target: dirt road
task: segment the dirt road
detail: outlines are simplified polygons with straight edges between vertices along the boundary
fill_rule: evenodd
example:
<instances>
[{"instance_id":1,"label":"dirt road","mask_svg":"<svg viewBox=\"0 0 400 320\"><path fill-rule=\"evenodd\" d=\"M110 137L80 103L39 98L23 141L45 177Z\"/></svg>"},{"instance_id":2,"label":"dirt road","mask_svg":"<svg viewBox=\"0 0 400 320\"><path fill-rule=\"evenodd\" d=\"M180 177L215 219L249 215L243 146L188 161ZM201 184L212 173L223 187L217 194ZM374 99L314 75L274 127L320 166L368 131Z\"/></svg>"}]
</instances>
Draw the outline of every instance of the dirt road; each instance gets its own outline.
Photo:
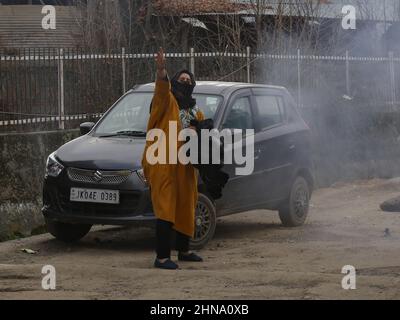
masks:
<instances>
[{"instance_id":1,"label":"dirt road","mask_svg":"<svg viewBox=\"0 0 400 320\"><path fill-rule=\"evenodd\" d=\"M290 229L281 227L277 214L265 211L249 212L220 219L214 240L201 253L206 262L200 264L180 263L181 270L174 272L153 269L153 230L147 228L115 229L103 229L92 232L79 244L70 246L56 242L49 234L0 244L0 299L166 299L361 299L400 299L400 214L379 211L379 203L400 194L400 179L363 181L315 191L309 219L305 227ZM51 292L42 290L41 285L42 277L41 272L43 265L53 265L56 269L57 290ZM341 282L344 275L341 271L344 265L353 265L357 270L357 290L342 290ZM36 256L20 252L24 247L40 251Z\"/></svg>"}]
</instances>

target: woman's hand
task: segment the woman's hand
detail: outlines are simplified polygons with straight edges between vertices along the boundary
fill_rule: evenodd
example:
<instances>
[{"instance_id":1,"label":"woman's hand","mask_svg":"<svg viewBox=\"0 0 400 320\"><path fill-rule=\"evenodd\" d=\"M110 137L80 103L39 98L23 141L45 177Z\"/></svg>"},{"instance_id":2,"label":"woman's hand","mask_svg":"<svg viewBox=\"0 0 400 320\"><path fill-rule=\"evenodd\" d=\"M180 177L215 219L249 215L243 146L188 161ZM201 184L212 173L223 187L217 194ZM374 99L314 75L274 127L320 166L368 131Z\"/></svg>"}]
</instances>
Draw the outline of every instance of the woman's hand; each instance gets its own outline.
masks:
<instances>
[{"instance_id":1,"label":"woman's hand","mask_svg":"<svg viewBox=\"0 0 400 320\"><path fill-rule=\"evenodd\" d=\"M161 46L158 52L156 58L157 76L158 80L164 80L167 76L166 64L166 60L163 48Z\"/></svg>"}]
</instances>

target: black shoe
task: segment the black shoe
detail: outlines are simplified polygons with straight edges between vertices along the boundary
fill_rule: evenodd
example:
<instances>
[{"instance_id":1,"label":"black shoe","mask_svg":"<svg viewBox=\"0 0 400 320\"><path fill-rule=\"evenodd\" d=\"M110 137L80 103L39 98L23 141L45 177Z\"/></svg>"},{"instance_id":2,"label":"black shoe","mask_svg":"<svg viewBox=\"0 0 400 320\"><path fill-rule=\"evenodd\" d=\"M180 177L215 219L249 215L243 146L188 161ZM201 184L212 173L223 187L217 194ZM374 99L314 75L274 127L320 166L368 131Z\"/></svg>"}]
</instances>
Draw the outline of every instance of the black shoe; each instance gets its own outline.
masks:
<instances>
[{"instance_id":1,"label":"black shoe","mask_svg":"<svg viewBox=\"0 0 400 320\"><path fill-rule=\"evenodd\" d=\"M170 270L175 270L179 269L179 266L175 263L169 259L162 263L157 259L156 258L154 265L155 268Z\"/></svg>"},{"instance_id":2,"label":"black shoe","mask_svg":"<svg viewBox=\"0 0 400 320\"><path fill-rule=\"evenodd\" d=\"M186 254L179 253L178 255L178 259L179 261L196 262L203 262L203 259L199 256L194 253Z\"/></svg>"}]
</instances>

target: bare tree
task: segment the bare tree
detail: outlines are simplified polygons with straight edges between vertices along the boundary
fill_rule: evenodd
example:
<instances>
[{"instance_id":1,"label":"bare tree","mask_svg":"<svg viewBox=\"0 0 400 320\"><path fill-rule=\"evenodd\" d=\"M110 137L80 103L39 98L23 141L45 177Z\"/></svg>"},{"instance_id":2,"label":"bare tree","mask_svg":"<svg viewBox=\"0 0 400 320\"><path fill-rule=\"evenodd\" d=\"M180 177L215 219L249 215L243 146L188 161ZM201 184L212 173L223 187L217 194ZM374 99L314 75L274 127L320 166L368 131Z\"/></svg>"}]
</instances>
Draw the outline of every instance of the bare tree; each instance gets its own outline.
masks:
<instances>
[{"instance_id":1,"label":"bare tree","mask_svg":"<svg viewBox=\"0 0 400 320\"><path fill-rule=\"evenodd\" d=\"M79 1L77 4L80 10L79 11L81 16L79 18L84 47L93 48L101 48L110 51L114 48L120 47L125 41L122 25L122 22L120 18L120 7L118 2L110 1L104 1L88 0L85 2Z\"/></svg>"}]
</instances>

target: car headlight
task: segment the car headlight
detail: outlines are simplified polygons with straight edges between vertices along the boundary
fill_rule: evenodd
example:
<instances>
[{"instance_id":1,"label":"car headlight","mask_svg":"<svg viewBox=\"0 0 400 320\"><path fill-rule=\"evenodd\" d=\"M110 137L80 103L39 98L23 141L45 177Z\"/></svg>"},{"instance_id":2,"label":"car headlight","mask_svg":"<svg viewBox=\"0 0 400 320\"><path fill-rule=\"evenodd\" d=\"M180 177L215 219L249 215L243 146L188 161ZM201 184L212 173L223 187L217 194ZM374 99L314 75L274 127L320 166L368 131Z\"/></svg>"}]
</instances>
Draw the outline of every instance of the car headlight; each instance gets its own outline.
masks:
<instances>
[{"instance_id":1,"label":"car headlight","mask_svg":"<svg viewBox=\"0 0 400 320\"><path fill-rule=\"evenodd\" d=\"M142 181L143 183L147 185L147 180L144 174L144 170L142 169L138 170L136 172L138 176Z\"/></svg>"},{"instance_id":2,"label":"car headlight","mask_svg":"<svg viewBox=\"0 0 400 320\"><path fill-rule=\"evenodd\" d=\"M48 157L46 165L46 177L50 176L51 177L58 177L64 168L64 166L57 161L55 157L55 152Z\"/></svg>"}]
</instances>

